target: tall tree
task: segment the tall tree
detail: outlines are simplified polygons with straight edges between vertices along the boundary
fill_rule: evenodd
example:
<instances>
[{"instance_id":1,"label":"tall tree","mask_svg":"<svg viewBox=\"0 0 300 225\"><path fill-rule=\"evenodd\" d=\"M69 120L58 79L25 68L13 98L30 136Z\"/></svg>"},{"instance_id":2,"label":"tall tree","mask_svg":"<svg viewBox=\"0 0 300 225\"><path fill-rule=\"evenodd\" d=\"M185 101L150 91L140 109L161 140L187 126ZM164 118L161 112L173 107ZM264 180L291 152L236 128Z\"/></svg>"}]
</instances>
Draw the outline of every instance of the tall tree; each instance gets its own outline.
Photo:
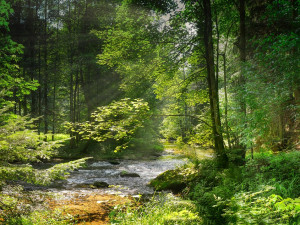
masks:
<instances>
[{"instance_id":1,"label":"tall tree","mask_svg":"<svg viewBox=\"0 0 300 225\"><path fill-rule=\"evenodd\" d=\"M205 53L207 73L207 79L209 91L211 117L212 123L212 127L214 139L215 149L218 161L220 167L225 168L228 164L228 158L225 151L223 140L222 130L220 116L219 105L218 88L217 81L215 76L214 63L213 38L212 33L212 22L211 5L210 0L203 0L204 27L204 39ZM200 27L197 28L200 29Z\"/></svg>"}]
</instances>

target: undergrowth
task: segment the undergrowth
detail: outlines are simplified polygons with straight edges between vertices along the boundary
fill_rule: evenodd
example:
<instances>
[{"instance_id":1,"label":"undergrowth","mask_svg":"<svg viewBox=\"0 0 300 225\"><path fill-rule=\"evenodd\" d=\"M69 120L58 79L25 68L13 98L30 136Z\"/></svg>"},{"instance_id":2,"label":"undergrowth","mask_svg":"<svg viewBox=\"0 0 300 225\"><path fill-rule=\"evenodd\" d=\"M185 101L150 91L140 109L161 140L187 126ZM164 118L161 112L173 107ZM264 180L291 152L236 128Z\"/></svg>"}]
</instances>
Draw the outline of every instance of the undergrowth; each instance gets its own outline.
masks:
<instances>
[{"instance_id":1,"label":"undergrowth","mask_svg":"<svg viewBox=\"0 0 300 225\"><path fill-rule=\"evenodd\" d=\"M47 200L53 196L44 192L37 191L29 192L23 191L22 186L5 186L0 194L0 224L9 225L44 225L49 224L54 225L58 225L75 224L76 222L72 216L67 214L63 214L62 211L56 209L54 210L50 209L47 204Z\"/></svg>"},{"instance_id":2,"label":"undergrowth","mask_svg":"<svg viewBox=\"0 0 300 225\"><path fill-rule=\"evenodd\" d=\"M231 165L227 170L219 171L214 160L201 160L197 177L186 189L186 195L196 203L199 214L203 217L204 224L298 224L300 221L300 208L299 204L300 188L300 152L295 151L286 153L274 154L268 152L258 153L254 155L254 159L247 158L245 166L237 166ZM252 199L251 196L257 196ZM265 190L268 186L268 191Z\"/></svg>"},{"instance_id":3,"label":"undergrowth","mask_svg":"<svg viewBox=\"0 0 300 225\"><path fill-rule=\"evenodd\" d=\"M155 196L149 201L144 204L140 205L139 202L136 202L132 205L124 208L120 206L116 206L114 210L110 214L110 220L111 224L134 225L144 225L149 224L153 225L172 224L187 224L194 225L201 224L201 219L197 213L195 204L188 200L184 200L171 194L160 194L159 196Z\"/></svg>"}]
</instances>

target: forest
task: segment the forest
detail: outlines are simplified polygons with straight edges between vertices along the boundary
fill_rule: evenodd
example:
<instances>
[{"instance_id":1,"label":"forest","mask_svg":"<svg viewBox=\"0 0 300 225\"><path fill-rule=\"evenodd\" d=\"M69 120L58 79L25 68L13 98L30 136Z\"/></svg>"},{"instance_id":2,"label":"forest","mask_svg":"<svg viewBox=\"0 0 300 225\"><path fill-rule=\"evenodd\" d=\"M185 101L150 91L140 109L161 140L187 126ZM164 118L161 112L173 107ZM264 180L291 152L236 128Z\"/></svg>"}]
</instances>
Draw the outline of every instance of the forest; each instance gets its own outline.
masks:
<instances>
[{"instance_id":1,"label":"forest","mask_svg":"<svg viewBox=\"0 0 300 225\"><path fill-rule=\"evenodd\" d=\"M300 31L299 0L35 0L0 0L0 224L16 225L55 224L139 224L143 225L162 224L300 224L300 110L299 35Z\"/></svg>"}]
</instances>

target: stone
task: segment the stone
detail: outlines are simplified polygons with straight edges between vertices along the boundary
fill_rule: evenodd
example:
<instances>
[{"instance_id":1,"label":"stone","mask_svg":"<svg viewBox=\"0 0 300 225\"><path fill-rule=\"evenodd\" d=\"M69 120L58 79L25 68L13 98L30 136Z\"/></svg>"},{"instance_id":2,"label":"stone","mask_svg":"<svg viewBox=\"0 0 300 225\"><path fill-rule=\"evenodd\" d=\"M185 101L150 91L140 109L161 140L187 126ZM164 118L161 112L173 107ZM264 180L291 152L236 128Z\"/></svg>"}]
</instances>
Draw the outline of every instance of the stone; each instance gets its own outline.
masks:
<instances>
[{"instance_id":1,"label":"stone","mask_svg":"<svg viewBox=\"0 0 300 225\"><path fill-rule=\"evenodd\" d=\"M131 173L124 171L119 175L122 177L140 177L140 175L136 173Z\"/></svg>"},{"instance_id":2,"label":"stone","mask_svg":"<svg viewBox=\"0 0 300 225\"><path fill-rule=\"evenodd\" d=\"M93 186L95 186L97 188L108 188L109 186L109 184L105 182L99 181L95 181L97 182L94 182Z\"/></svg>"},{"instance_id":3,"label":"stone","mask_svg":"<svg viewBox=\"0 0 300 225\"><path fill-rule=\"evenodd\" d=\"M108 161L110 164L115 165L119 165L121 163L117 161L115 161L111 160L113 161Z\"/></svg>"}]
</instances>

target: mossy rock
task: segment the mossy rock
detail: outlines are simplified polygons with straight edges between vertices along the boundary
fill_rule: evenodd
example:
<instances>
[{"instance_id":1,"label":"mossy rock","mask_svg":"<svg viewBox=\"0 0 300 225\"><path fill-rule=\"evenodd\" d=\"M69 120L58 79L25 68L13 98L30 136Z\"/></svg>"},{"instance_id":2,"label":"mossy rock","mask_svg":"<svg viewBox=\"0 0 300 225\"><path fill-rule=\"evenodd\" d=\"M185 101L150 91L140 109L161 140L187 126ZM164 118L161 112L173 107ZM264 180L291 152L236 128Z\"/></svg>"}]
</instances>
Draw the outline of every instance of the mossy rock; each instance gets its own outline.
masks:
<instances>
[{"instance_id":1,"label":"mossy rock","mask_svg":"<svg viewBox=\"0 0 300 225\"><path fill-rule=\"evenodd\" d=\"M166 190L170 190L175 193L181 192L187 185L186 178L183 174L179 174L178 171L179 170L169 170L165 172L164 172L154 179L150 181L149 185L153 187L158 191Z\"/></svg>"},{"instance_id":2,"label":"mossy rock","mask_svg":"<svg viewBox=\"0 0 300 225\"><path fill-rule=\"evenodd\" d=\"M149 186L155 187L154 188L158 191L166 190L170 190L174 193L178 193L181 192L185 188L186 188L189 183L194 180L197 175L197 170L193 167L195 166L188 165L184 165L183 167L175 169L176 170L169 170L161 174L157 177L154 179L150 181Z\"/></svg>"},{"instance_id":3,"label":"mossy rock","mask_svg":"<svg viewBox=\"0 0 300 225\"><path fill-rule=\"evenodd\" d=\"M93 186L95 186L97 188L108 188L109 186L109 184L105 182L99 181L95 181L97 182L94 182Z\"/></svg>"},{"instance_id":4,"label":"mossy rock","mask_svg":"<svg viewBox=\"0 0 300 225\"><path fill-rule=\"evenodd\" d=\"M140 177L140 175L136 173L130 173L126 171L122 171L120 175L122 177L132 177L133 178Z\"/></svg>"},{"instance_id":5,"label":"mossy rock","mask_svg":"<svg viewBox=\"0 0 300 225\"><path fill-rule=\"evenodd\" d=\"M111 160L107 162L111 163L109 164L115 165L119 165L121 163L115 160Z\"/></svg>"}]
</instances>

